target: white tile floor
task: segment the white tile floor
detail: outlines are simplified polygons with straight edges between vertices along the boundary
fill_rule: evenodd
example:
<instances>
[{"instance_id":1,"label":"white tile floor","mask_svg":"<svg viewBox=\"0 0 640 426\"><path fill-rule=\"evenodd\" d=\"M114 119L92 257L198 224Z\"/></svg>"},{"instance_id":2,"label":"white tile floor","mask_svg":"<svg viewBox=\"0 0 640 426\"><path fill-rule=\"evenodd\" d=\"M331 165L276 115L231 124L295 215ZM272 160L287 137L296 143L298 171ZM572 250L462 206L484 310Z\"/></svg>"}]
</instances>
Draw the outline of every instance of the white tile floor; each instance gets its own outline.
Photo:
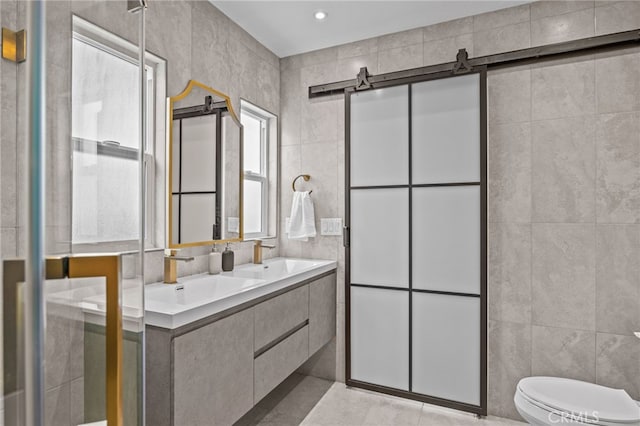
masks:
<instances>
[{"instance_id":1,"label":"white tile floor","mask_svg":"<svg viewBox=\"0 0 640 426\"><path fill-rule=\"evenodd\" d=\"M347 388L343 383L336 383L312 377L294 374L270 394L235 425L240 426L270 425L279 426L410 426L524 426L524 424L511 420L494 417L478 419L473 415L417 402L353 388Z\"/></svg>"},{"instance_id":2,"label":"white tile floor","mask_svg":"<svg viewBox=\"0 0 640 426\"><path fill-rule=\"evenodd\" d=\"M319 425L346 426L364 425L371 426L465 426L469 425L490 426L524 425L522 423L511 420L494 417L479 419L473 415L417 402L352 388L347 388L343 383L334 383L327 392L301 423L304 426L315 426Z\"/></svg>"}]
</instances>

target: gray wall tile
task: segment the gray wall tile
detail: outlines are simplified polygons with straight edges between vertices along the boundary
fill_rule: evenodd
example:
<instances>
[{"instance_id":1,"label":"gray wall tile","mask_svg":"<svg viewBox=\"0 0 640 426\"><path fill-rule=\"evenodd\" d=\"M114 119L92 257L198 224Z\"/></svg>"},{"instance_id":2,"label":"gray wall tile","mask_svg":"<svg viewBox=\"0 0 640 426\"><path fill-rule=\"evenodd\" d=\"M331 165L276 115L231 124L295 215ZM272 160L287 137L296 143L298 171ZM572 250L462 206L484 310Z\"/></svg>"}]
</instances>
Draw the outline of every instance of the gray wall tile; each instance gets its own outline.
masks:
<instances>
[{"instance_id":1,"label":"gray wall tile","mask_svg":"<svg viewBox=\"0 0 640 426\"><path fill-rule=\"evenodd\" d=\"M70 384L67 383L56 388L50 389L45 392L44 423L47 426L64 426L71 425L70 420Z\"/></svg>"},{"instance_id":2,"label":"gray wall tile","mask_svg":"<svg viewBox=\"0 0 640 426\"><path fill-rule=\"evenodd\" d=\"M474 56L473 34L470 33L431 41L425 41L423 49L424 65L433 65L448 62L456 61L456 55L459 49L465 48L470 58Z\"/></svg>"},{"instance_id":3,"label":"gray wall tile","mask_svg":"<svg viewBox=\"0 0 640 426\"><path fill-rule=\"evenodd\" d=\"M640 330L640 225L597 225L596 230L596 331L620 334L629 334Z\"/></svg>"},{"instance_id":4,"label":"gray wall tile","mask_svg":"<svg viewBox=\"0 0 640 426\"><path fill-rule=\"evenodd\" d=\"M487 79L488 91L488 120L490 125L519 122L527 122L531 120L531 72L528 67L519 67L519 68L490 72Z\"/></svg>"},{"instance_id":5,"label":"gray wall tile","mask_svg":"<svg viewBox=\"0 0 640 426\"><path fill-rule=\"evenodd\" d=\"M85 420L84 413L84 379L80 378L75 380L70 383L70 425L74 426L82 424Z\"/></svg>"},{"instance_id":6,"label":"gray wall tile","mask_svg":"<svg viewBox=\"0 0 640 426\"><path fill-rule=\"evenodd\" d=\"M534 325L532 331L532 362L531 373L535 376L549 376L562 377L594 382L596 377L596 363L594 350L596 342L596 332L549 327L543 327Z\"/></svg>"},{"instance_id":7,"label":"gray wall tile","mask_svg":"<svg viewBox=\"0 0 640 426\"><path fill-rule=\"evenodd\" d=\"M363 40L338 46L337 47L337 53L338 59L350 58L351 57L364 56L378 52L378 38L372 38Z\"/></svg>"},{"instance_id":8,"label":"gray wall tile","mask_svg":"<svg viewBox=\"0 0 640 426\"><path fill-rule=\"evenodd\" d=\"M337 116L335 106L336 100L319 98L309 102L303 103L301 112L302 116L301 143L311 143L333 141L337 140Z\"/></svg>"},{"instance_id":9,"label":"gray wall tile","mask_svg":"<svg viewBox=\"0 0 640 426\"><path fill-rule=\"evenodd\" d=\"M597 111L600 113L606 113L632 111L640 109L640 82L635 72L640 66L640 55L635 49L615 56L605 55L597 58L595 63L596 71L596 83Z\"/></svg>"},{"instance_id":10,"label":"gray wall tile","mask_svg":"<svg viewBox=\"0 0 640 426\"><path fill-rule=\"evenodd\" d=\"M0 255L3 259L16 257L17 255L16 248L17 250L16 232L16 228L0 228Z\"/></svg>"},{"instance_id":11,"label":"gray wall tile","mask_svg":"<svg viewBox=\"0 0 640 426\"><path fill-rule=\"evenodd\" d=\"M474 16L473 21L474 31L478 31L514 24L525 22L529 22L530 18L530 6L526 4L520 6L499 10Z\"/></svg>"},{"instance_id":12,"label":"gray wall tile","mask_svg":"<svg viewBox=\"0 0 640 426\"><path fill-rule=\"evenodd\" d=\"M489 320L488 328L488 414L516 419L521 419L513 402L513 397L518 381L523 378L531 375L531 352L532 348L531 335L531 325Z\"/></svg>"},{"instance_id":13,"label":"gray wall tile","mask_svg":"<svg viewBox=\"0 0 640 426\"><path fill-rule=\"evenodd\" d=\"M596 5L595 11L596 15L596 35L601 35L640 28L640 3L636 1L622 1L618 2L612 1L607 1L600 4Z\"/></svg>"},{"instance_id":14,"label":"gray wall tile","mask_svg":"<svg viewBox=\"0 0 640 426\"><path fill-rule=\"evenodd\" d=\"M527 324L531 324L531 224L501 224L496 223L489 226L489 254L488 315L490 320L508 321Z\"/></svg>"},{"instance_id":15,"label":"gray wall tile","mask_svg":"<svg viewBox=\"0 0 640 426\"><path fill-rule=\"evenodd\" d=\"M323 217L336 217L338 200L335 190L338 184L337 177L337 161L338 151L336 142L328 141L330 142L320 143L306 144L301 147L301 172L307 173L311 175L311 180L305 185L314 191L312 195L313 197L316 219Z\"/></svg>"},{"instance_id":16,"label":"gray wall tile","mask_svg":"<svg viewBox=\"0 0 640 426\"><path fill-rule=\"evenodd\" d=\"M532 224L532 231L532 320L534 324L595 331L595 226L591 224Z\"/></svg>"},{"instance_id":17,"label":"gray wall tile","mask_svg":"<svg viewBox=\"0 0 640 426\"><path fill-rule=\"evenodd\" d=\"M598 116L596 139L596 155L597 159L596 178L596 199L597 219L598 223L640 223L640 137L640 113L602 114Z\"/></svg>"},{"instance_id":18,"label":"gray wall tile","mask_svg":"<svg viewBox=\"0 0 640 426\"><path fill-rule=\"evenodd\" d=\"M594 12L593 8L588 8L579 11L552 16L545 17L540 19L531 21L531 46L538 46L555 43L590 37L595 36L595 25ZM557 2L560 4L566 4L563 2Z\"/></svg>"},{"instance_id":19,"label":"gray wall tile","mask_svg":"<svg viewBox=\"0 0 640 426\"><path fill-rule=\"evenodd\" d=\"M45 348L45 359L48 361L45 365L45 386L47 390L57 388L70 381L70 365L69 353L74 350L81 350L83 346L75 347L71 347L71 327L72 323L66 314L66 308L60 305L53 303L48 303L46 316L47 324Z\"/></svg>"},{"instance_id":20,"label":"gray wall tile","mask_svg":"<svg viewBox=\"0 0 640 426\"><path fill-rule=\"evenodd\" d=\"M474 31L473 24L474 17L466 17L449 21L428 26L424 28L424 36L423 40L426 42L440 39L449 38L460 35L472 33Z\"/></svg>"},{"instance_id":21,"label":"gray wall tile","mask_svg":"<svg viewBox=\"0 0 640 426\"><path fill-rule=\"evenodd\" d=\"M596 337L596 380L598 384L624 390L633 398L637 400L640 399L640 361L640 347L638 340L635 336L606 334L602 333L598 333Z\"/></svg>"},{"instance_id":22,"label":"gray wall tile","mask_svg":"<svg viewBox=\"0 0 640 426\"><path fill-rule=\"evenodd\" d=\"M594 1L583 0L569 1L564 1L544 0L542 1L538 1L531 3L531 20L536 20L541 18L563 14L585 9L594 9Z\"/></svg>"},{"instance_id":23,"label":"gray wall tile","mask_svg":"<svg viewBox=\"0 0 640 426\"><path fill-rule=\"evenodd\" d=\"M540 120L589 114L595 113L595 73L593 61L581 61L545 66L532 69L531 73L532 79L532 120Z\"/></svg>"},{"instance_id":24,"label":"gray wall tile","mask_svg":"<svg viewBox=\"0 0 640 426\"><path fill-rule=\"evenodd\" d=\"M528 21L521 23L474 32L474 56L482 56L531 47L531 37L530 24Z\"/></svg>"},{"instance_id":25,"label":"gray wall tile","mask_svg":"<svg viewBox=\"0 0 640 426\"><path fill-rule=\"evenodd\" d=\"M338 60L336 74L336 80L355 79L362 67L366 67L368 72L373 75L378 74L378 57L377 53L368 54L359 56L354 56Z\"/></svg>"},{"instance_id":26,"label":"gray wall tile","mask_svg":"<svg viewBox=\"0 0 640 426\"><path fill-rule=\"evenodd\" d=\"M488 144L489 208L489 222L514 222L525 223L531 221L531 170L532 166L531 149L531 128L530 123L517 123L513 124L495 125L489 127Z\"/></svg>"},{"instance_id":27,"label":"gray wall tile","mask_svg":"<svg viewBox=\"0 0 640 426\"><path fill-rule=\"evenodd\" d=\"M535 222L593 222L595 218L595 121L593 115L575 118L539 121L532 123L532 219Z\"/></svg>"},{"instance_id":28,"label":"gray wall tile","mask_svg":"<svg viewBox=\"0 0 640 426\"><path fill-rule=\"evenodd\" d=\"M419 67L423 65L423 45L421 41L420 44L416 44L409 46L400 47L378 52L378 73L384 73Z\"/></svg>"},{"instance_id":29,"label":"gray wall tile","mask_svg":"<svg viewBox=\"0 0 640 426\"><path fill-rule=\"evenodd\" d=\"M417 28L409 30L385 35L378 37L378 47L379 51L399 48L422 43L423 39L423 28Z\"/></svg>"}]
</instances>

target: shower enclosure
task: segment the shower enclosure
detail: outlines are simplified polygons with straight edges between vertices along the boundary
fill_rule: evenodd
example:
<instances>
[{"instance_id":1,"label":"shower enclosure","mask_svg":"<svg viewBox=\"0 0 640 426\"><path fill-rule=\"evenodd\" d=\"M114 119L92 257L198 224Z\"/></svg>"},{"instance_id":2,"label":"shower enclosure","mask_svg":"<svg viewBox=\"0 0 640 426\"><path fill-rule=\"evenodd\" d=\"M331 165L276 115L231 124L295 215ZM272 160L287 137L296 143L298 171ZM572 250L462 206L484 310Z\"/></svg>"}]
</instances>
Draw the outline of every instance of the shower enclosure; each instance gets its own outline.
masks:
<instances>
[{"instance_id":1,"label":"shower enclosure","mask_svg":"<svg viewBox=\"0 0 640 426\"><path fill-rule=\"evenodd\" d=\"M145 237L145 162L147 79L144 65L144 1L130 1L126 4L109 2L41 1L26 2L9 0L0 3L0 17L3 28L3 58L0 63L2 109L0 143L2 178L1 254L2 258L2 362L3 391L0 415L6 426L55 424L61 426L107 421L109 425L144 425L144 357L144 269L143 254ZM128 135L129 147L122 147L102 135L90 140L77 136L78 129L91 129L97 136L104 127L104 118L115 102L101 97L98 88L108 84L109 73L96 66L89 74L77 67L79 50L88 47L87 29L115 25L127 30L121 36L133 47L126 60L135 88L119 103L130 108L133 119ZM98 202L114 196L115 159L128 162L132 225L126 244L109 238L100 238L103 223L121 219L98 212ZM82 229L87 237L93 229L94 241L77 238L77 204L82 203ZM77 81L91 80L96 91L89 97L80 97ZM107 36L100 46L100 53L116 51L119 38ZM13 50L27 55L4 55ZM73 190L82 187L80 197Z\"/></svg>"},{"instance_id":2,"label":"shower enclosure","mask_svg":"<svg viewBox=\"0 0 640 426\"><path fill-rule=\"evenodd\" d=\"M464 410L482 415L486 414L486 105L486 71L480 68L466 74L442 73L413 79L373 90L346 90L346 220L348 228L347 261L347 384Z\"/></svg>"}]
</instances>

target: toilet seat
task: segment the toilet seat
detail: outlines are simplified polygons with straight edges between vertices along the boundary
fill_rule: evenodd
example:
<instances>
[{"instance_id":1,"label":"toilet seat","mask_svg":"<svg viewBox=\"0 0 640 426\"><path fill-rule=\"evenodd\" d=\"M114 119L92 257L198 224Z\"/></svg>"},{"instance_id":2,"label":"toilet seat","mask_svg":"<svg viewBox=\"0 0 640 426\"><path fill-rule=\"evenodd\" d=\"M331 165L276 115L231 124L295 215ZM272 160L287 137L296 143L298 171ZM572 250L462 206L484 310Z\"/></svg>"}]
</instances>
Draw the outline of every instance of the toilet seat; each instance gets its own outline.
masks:
<instances>
[{"instance_id":1,"label":"toilet seat","mask_svg":"<svg viewBox=\"0 0 640 426\"><path fill-rule=\"evenodd\" d=\"M569 379L550 377L529 377L521 380L518 384L516 394L516 404L519 410L535 416L534 420L537 424L548 425L557 424L559 419L564 420L565 424L612 425L640 425L640 406L623 390L610 388L590 383Z\"/></svg>"}]
</instances>

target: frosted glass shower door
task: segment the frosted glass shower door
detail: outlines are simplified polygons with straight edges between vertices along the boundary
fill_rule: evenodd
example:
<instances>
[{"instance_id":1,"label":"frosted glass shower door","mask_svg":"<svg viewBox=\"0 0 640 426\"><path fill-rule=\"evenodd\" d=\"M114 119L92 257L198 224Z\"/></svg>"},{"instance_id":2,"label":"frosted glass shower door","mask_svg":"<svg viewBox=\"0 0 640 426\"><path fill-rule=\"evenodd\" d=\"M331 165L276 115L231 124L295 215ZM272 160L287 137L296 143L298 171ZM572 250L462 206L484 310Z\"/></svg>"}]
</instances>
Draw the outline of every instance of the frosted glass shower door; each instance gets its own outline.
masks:
<instances>
[{"instance_id":1,"label":"frosted glass shower door","mask_svg":"<svg viewBox=\"0 0 640 426\"><path fill-rule=\"evenodd\" d=\"M351 270L351 361L351 376L354 380L409 391L409 203L408 176L409 155L408 150L409 130L407 123L409 104L409 93L407 85L355 94L351 96L350 156L350 206L352 243L350 248Z\"/></svg>"},{"instance_id":2,"label":"frosted glass shower door","mask_svg":"<svg viewBox=\"0 0 640 426\"><path fill-rule=\"evenodd\" d=\"M373 390L481 414L486 413L486 200L486 76L483 71L460 76L439 77L397 86L346 93L346 115L347 119L346 222L348 228L346 309L347 315L347 385Z\"/></svg>"},{"instance_id":3,"label":"frosted glass shower door","mask_svg":"<svg viewBox=\"0 0 640 426\"><path fill-rule=\"evenodd\" d=\"M482 302L485 255L484 242L484 169L482 134L481 74L469 75L422 82L412 85L412 238L412 390L417 393L475 406L482 406L482 353L481 336L483 328Z\"/></svg>"}]
</instances>

